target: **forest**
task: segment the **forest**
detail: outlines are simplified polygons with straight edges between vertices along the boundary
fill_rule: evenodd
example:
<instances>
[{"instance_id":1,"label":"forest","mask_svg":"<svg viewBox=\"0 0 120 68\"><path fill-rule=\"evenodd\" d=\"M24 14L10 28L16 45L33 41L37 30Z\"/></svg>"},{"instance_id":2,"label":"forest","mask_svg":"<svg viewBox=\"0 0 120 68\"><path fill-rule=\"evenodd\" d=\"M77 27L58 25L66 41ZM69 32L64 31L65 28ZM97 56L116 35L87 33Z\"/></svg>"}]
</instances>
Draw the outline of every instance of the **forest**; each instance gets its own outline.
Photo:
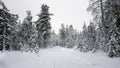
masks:
<instances>
[{"instance_id":1,"label":"forest","mask_svg":"<svg viewBox=\"0 0 120 68\"><path fill-rule=\"evenodd\" d=\"M75 48L79 50L81 52L90 52L90 51L94 53L98 51L102 51L112 58L113 57L120 57L120 0L89 0L89 5L87 9L86 10L92 14L94 18L88 23L90 23L87 27L86 23L88 22L84 22L84 25L82 31L74 29L73 25L67 25L61 24L61 29L60 27L59 32L57 35L53 29L52 28L50 20L53 19L50 17L54 15L54 13L50 13L49 10L50 6L49 6L46 4L41 5L39 11L40 9L40 13L36 13L38 17L39 18L35 21L32 21L33 17L30 10L26 11L26 16L23 21L20 21L19 19L19 15L17 14L11 13L9 9L6 6L3 1L0 1L0 51L18 51L33 52L37 53L42 49L56 46L60 46L66 48Z\"/></svg>"}]
</instances>

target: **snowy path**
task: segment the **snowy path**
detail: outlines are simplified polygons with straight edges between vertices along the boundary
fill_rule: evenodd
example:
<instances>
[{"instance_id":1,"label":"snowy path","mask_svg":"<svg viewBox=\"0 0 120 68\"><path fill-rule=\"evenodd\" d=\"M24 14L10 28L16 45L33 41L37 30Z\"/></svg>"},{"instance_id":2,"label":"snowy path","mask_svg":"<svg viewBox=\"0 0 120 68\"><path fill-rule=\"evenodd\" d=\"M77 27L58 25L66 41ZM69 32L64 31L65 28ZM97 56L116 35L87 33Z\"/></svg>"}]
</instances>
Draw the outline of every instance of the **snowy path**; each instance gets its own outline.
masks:
<instances>
[{"instance_id":1,"label":"snowy path","mask_svg":"<svg viewBox=\"0 0 120 68\"><path fill-rule=\"evenodd\" d=\"M120 68L120 58L116 58L112 59L113 58L108 58L105 54L98 52L100 53L95 53L93 54L89 52L90 53L82 53L76 50L63 48L59 47L53 47L55 48L42 49L38 55L37 55L33 53L31 54L32 53L18 52L12 52L0 53L0 68Z\"/></svg>"}]
</instances>

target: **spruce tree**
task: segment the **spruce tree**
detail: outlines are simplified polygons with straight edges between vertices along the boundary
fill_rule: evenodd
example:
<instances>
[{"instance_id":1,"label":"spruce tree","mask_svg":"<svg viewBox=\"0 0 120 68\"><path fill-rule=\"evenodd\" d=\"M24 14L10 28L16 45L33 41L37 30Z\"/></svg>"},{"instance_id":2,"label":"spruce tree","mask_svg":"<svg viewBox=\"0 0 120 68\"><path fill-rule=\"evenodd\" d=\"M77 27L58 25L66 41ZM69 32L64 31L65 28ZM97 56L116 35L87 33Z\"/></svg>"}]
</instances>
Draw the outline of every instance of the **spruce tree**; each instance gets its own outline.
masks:
<instances>
[{"instance_id":1,"label":"spruce tree","mask_svg":"<svg viewBox=\"0 0 120 68\"><path fill-rule=\"evenodd\" d=\"M21 27L21 32L20 30L21 36L20 34L21 38L21 42L19 43L22 43L21 49L29 51L32 51L37 47L36 42L36 31L35 26L32 21L32 18L31 11L27 11L27 16L24 20Z\"/></svg>"},{"instance_id":2,"label":"spruce tree","mask_svg":"<svg viewBox=\"0 0 120 68\"><path fill-rule=\"evenodd\" d=\"M88 44L87 40L88 42L87 37L87 32L88 34L87 30L88 32L87 27L85 22L84 24L82 33L81 37L82 35L81 40L82 38L81 45L82 46L81 49L83 50L80 50L85 52L88 51L87 47L88 49Z\"/></svg>"},{"instance_id":3,"label":"spruce tree","mask_svg":"<svg viewBox=\"0 0 120 68\"><path fill-rule=\"evenodd\" d=\"M78 44L77 40L78 42L77 35L78 33L76 31L71 24L69 27L66 27L66 34L65 43L66 47L71 48L72 48L77 45L78 45Z\"/></svg>"},{"instance_id":4,"label":"spruce tree","mask_svg":"<svg viewBox=\"0 0 120 68\"><path fill-rule=\"evenodd\" d=\"M13 40L15 36L15 32L16 34L15 30L16 32L15 27L17 23L18 16L10 13L8 9L6 7L3 2L0 1L0 7L1 5L0 12L0 50L7 50L5 49L9 50L12 49L13 45Z\"/></svg>"},{"instance_id":5,"label":"spruce tree","mask_svg":"<svg viewBox=\"0 0 120 68\"><path fill-rule=\"evenodd\" d=\"M60 43L61 46L65 46L65 38L67 37L66 34L66 30L64 24L61 24L61 29L60 27L59 33L61 41L61 45Z\"/></svg>"},{"instance_id":6,"label":"spruce tree","mask_svg":"<svg viewBox=\"0 0 120 68\"><path fill-rule=\"evenodd\" d=\"M88 27L87 38L88 42L87 40L88 44L88 48L90 51L94 49L95 49L96 44L95 46L96 37L96 33L95 26L91 21Z\"/></svg>"},{"instance_id":7,"label":"spruce tree","mask_svg":"<svg viewBox=\"0 0 120 68\"><path fill-rule=\"evenodd\" d=\"M49 13L49 6L48 6L45 4L44 3L41 7L41 11L40 14L38 14L39 19L36 21L36 26L38 38L37 37L37 42L39 46L39 48L42 47L42 48L46 48L49 42L50 36L51 27L50 20L51 18L49 17L53 14Z\"/></svg>"}]
</instances>

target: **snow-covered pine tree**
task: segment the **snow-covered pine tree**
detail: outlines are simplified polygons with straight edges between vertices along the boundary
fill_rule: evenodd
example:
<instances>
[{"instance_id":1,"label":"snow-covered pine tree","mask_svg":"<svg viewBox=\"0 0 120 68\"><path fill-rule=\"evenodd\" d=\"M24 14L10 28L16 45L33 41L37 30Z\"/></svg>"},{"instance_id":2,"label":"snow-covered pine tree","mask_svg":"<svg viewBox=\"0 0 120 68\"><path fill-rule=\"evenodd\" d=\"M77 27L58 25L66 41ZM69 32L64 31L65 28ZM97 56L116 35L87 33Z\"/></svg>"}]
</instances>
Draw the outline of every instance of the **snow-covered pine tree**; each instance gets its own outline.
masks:
<instances>
[{"instance_id":1,"label":"snow-covered pine tree","mask_svg":"<svg viewBox=\"0 0 120 68\"><path fill-rule=\"evenodd\" d=\"M108 36L109 40L109 41L106 47L107 51L109 56L111 57L119 55L120 46L119 48L120 45L118 40L120 35L119 34L119 24L117 23L120 23L119 19L120 17L120 0L106 0L105 3L105 7L104 7L106 12L105 13L105 19L109 32L108 31L109 35L108 33L109 38ZM116 50L117 48L117 52Z\"/></svg>"},{"instance_id":2,"label":"snow-covered pine tree","mask_svg":"<svg viewBox=\"0 0 120 68\"><path fill-rule=\"evenodd\" d=\"M55 46L59 46L60 44L60 36L55 33L54 30L51 32L50 45L50 47Z\"/></svg>"},{"instance_id":3,"label":"snow-covered pine tree","mask_svg":"<svg viewBox=\"0 0 120 68\"><path fill-rule=\"evenodd\" d=\"M66 34L65 43L66 47L71 48L76 47L74 46L78 45L78 41L77 37L78 33L73 27L71 24L69 27L66 27Z\"/></svg>"},{"instance_id":4,"label":"snow-covered pine tree","mask_svg":"<svg viewBox=\"0 0 120 68\"><path fill-rule=\"evenodd\" d=\"M19 43L23 40L21 40L22 36L21 26L22 24L20 20L16 26L16 33L14 39L14 45L13 50L20 50L21 49L21 45L20 44L22 43Z\"/></svg>"},{"instance_id":5,"label":"snow-covered pine tree","mask_svg":"<svg viewBox=\"0 0 120 68\"><path fill-rule=\"evenodd\" d=\"M39 19L36 21L36 26L38 38L37 37L37 42L39 46L39 48L43 47L41 48L46 48L49 42L50 36L51 27L50 20L51 18L49 17L53 14L49 13L49 6L48 6L45 4L44 3L41 7L41 11L40 14L38 14Z\"/></svg>"},{"instance_id":6,"label":"snow-covered pine tree","mask_svg":"<svg viewBox=\"0 0 120 68\"><path fill-rule=\"evenodd\" d=\"M71 48L73 47L75 42L74 41L74 33L73 26L71 25L68 27L66 27L66 36L65 43L66 47Z\"/></svg>"},{"instance_id":7,"label":"snow-covered pine tree","mask_svg":"<svg viewBox=\"0 0 120 68\"><path fill-rule=\"evenodd\" d=\"M83 28L83 32L82 30L81 37L80 36L81 40L79 44L80 51L87 52L88 51L87 47L88 48L87 35L87 30L88 32L86 24L84 22Z\"/></svg>"},{"instance_id":8,"label":"snow-covered pine tree","mask_svg":"<svg viewBox=\"0 0 120 68\"><path fill-rule=\"evenodd\" d=\"M87 40L88 44L88 47L89 51L93 51L91 50L95 49L96 34L95 26L91 21L89 25L88 25L87 38L88 42Z\"/></svg>"},{"instance_id":9,"label":"snow-covered pine tree","mask_svg":"<svg viewBox=\"0 0 120 68\"><path fill-rule=\"evenodd\" d=\"M17 23L16 21L18 17L19 16L9 13L9 10L8 10L5 5L1 0L0 2L0 7L1 5L0 10L0 50L12 50L13 42L14 37L16 32L15 31L15 27Z\"/></svg>"},{"instance_id":10,"label":"snow-covered pine tree","mask_svg":"<svg viewBox=\"0 0 120 68\"><path fill-rule=\"evenodd\" d=\"M116 21L118 22L115 22L114 26L111 30L111 38L108 44L109 49L108 54L109 57L120 57L120 18Z\"/></svg>"},{"instance_id":11,"label":"snow-covered pine tree","mask_svg":"<svg viewBox=\"0 0 120 68\"><path fill-rule=\"evenodd\" d=\"M36 30L35 26L32 21L32 18L31 11L27 11L27 16L24 20L22 24L20 32L21 34L21 39L19 44L23 45L21 46L21 50L29 51L33 51L36 50L37 46L36 41L37 36L36 35Z\"/></svg>"},{"instance_id":12,"label":"snow-covered pine tree","mask_svg":"<svg viewBox=\"0 0 120 68\"><path fill-rule=\"evenodd\" d=\"M61 29L59 31L60 41L61 39L60 44L61 42L60 46L67 47L68 48L72 48L78 45L78 37L79 33L74 29L72 25L68 26L68 24L65 28L64 24L61 24Z\"/></svg>"},{"instance_id":13,"label":"snow-covered pine tree","mask_svg":"<svg viewBox=\"0 0 120 68\"><path fill-rule=\"evenodd\" d=\"M11 45L10 49L12 50L16 50L16 45L17 47L16 43L16 39L15 39L17 35L17 29L18 19L18 15L16 15L12 14L10 20L10 28L11 26L10 32L12 32L8 35L10 40L9 41L10 47Z\"/></svg>"},{"instance_id":14,"label":"snow-covered pine tree","mask_svg":"<svg viewBox=\"0 0 120 68\"><path fill-rule=\"evenodd\" d=\"M65 42L66 34L66 30L64 24L61 24L61 29L60 27L59 33L61 41L60 47L61 46L65 46Z\"/></svg>"},{"instance_id":15,"label":"snow-covered pine tree","mask_svg":"<svg viewBox=\"0 0 120 68\"><path fill-rule=\"evenodd\" d=\"M96 28L96 34L95 47L96 50L102 49L100 48L101 44L101 38L102 36L100 28Z\"/></svg>"},{"instance_id":16,"label":"snow-covered pine tree","mask_svg":"<svg viewBox=\"0 0 120 68\"><path fill-rule=\"evenodd\" d=\"M76 48L80 50L82 53L83 49L83 45L82 42L83 40L82 37L83 39L82 35L82 31L80 31L77 36L78 41L77 42L78 44Z\"/></svg>"}]
</instances>

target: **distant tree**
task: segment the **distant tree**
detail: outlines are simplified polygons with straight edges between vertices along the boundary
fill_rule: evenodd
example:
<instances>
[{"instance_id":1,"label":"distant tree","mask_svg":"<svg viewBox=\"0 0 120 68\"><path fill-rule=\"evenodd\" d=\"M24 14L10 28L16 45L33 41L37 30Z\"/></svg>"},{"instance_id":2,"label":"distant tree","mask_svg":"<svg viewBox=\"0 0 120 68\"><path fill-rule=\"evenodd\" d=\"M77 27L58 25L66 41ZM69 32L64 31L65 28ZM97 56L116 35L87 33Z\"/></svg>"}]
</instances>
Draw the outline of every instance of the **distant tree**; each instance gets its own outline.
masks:
<instances>
[{"instance_id":1,"label":"distant tree","mask_svg":"<svg viewBox=\"0 0 120 68\"><path fill-rule=\"evenodd\" d=\"M95 49L96 44L95 46L96 36L96 29L95 31L96 26L91 22L90 23L88 26L87 38L88 42L87 40L88 44L88 48L91 52L94 48Z\"/></svg>"},{"instance_id":2,"label":"distant tree","mask_svg":"<svg viewBox=\"0 0 120 68\"><path fill-rule=\"evenodd\" d=\"M65 44L66 32L66 30L64 24L61 24L61 27L59 31L61 33L59 33L61 40L61 46L64 46Z\"/></svg>"},{"instance_id":3,"label":"distant tree","mask_svg":"<svg viewBox=\"0 0 120 68\"><path fill-rule=\"evenodd\" d=\"M60 33L59 33L61 41L61 45L59 46L67 47L68 48L72 48L78 45L78 37L79 33L74 29L72 25L68 26L68 24L65 28L64 24L61 24L61 26Z\"/></svg>"},{"instance_id":4,"label":"distant tree","mask_svg":"<svg viewBox=\"0 0 120 68\"><path fill-rule=\"evenodd\" d=\"M61 42L60 41L60 36L58 35L53 31L51 33L50 43L50 47L57 46L59 46Z\"/></svg>"},{"instance_id":5,"label":"distant tree","mask_svg":"<svg viewBox=\"0 0 120 68\"><path fill-rule=\"evenodd\" d=\"M82 35L81 40L81 44L80 42L79 46L81 50L81 51L85 52L88 51L87 47L88 49L88 44L87 40L88 42L87 35L88 31L87 28L86 23L84 23L83 28L82 34L81 37Z\"/></svg>"},{"instance_id":6,"label":"distant tree","mask_svg":"<svg viewBox=\"0 0 120 68\"><path fill-rule=\"evenodd\" d=\"M72 25L71 25L67 28L66 26L66 29L68 29L66 32L66 36L65 43L66 47L71 48L76 47L74 46L78 45L78 38L77 38L78 36L78 32L74 29Z\"/></svg>"}]
</instances>

